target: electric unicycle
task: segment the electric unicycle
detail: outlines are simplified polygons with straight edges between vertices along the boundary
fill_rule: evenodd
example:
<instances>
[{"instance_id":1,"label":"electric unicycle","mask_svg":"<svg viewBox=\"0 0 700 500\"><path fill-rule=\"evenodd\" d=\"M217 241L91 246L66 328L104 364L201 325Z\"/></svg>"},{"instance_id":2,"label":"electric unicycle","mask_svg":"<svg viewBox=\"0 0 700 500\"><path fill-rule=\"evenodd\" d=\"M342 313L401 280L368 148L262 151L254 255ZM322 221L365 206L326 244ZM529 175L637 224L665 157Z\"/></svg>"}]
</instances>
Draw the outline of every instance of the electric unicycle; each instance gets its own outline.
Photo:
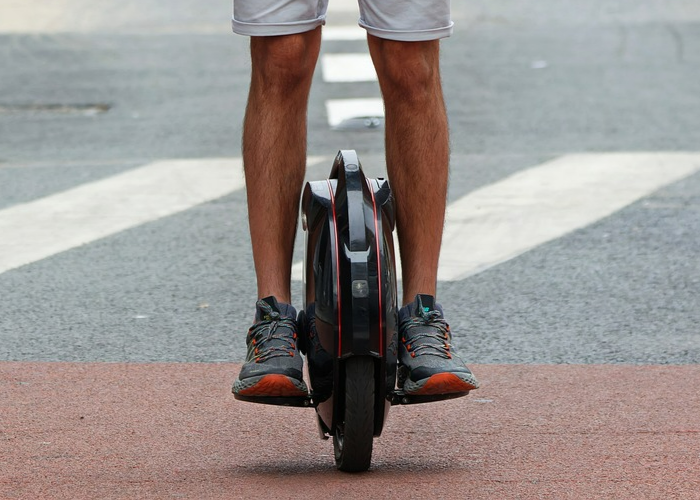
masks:
<instances>
[{"instance_id":1,"label":"electric unicycle","mask_svg":"<svg viewBox=\"0 0 700 500\"><path fill-rule=\"evenodd\" d=\"M302 223L306 236L304 279L305 288L304 308L299 319L303 351L306 355L313 403L316 409L322 437L333 436L337 468L347 471L365 471L370 465L373 438L381 433L395 387L397 359L397 310L395 264L392 233L394 222L393 204L388 183L385 179L366 179L355 151L339 151L333 165L329 179L307 183L302 196Z\"/></svg>"}]
</instances>

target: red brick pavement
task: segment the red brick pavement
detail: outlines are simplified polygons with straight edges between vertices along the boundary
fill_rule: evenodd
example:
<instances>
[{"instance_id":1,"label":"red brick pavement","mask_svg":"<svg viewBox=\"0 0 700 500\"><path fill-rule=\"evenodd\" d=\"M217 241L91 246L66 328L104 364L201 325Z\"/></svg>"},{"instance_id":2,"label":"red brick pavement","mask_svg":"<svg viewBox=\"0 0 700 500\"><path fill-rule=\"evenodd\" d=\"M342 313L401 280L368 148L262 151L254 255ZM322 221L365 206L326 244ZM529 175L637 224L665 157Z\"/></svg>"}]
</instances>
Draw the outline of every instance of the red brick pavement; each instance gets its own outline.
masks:
<instances>
[{"instance_id":1,"label":"red brick pavement","mask_svg":"<svg viewBox=\"0 0 700 500\"><path fill-rule=\"evenodd\" d=\"M392 409L383 435L376 440L372 467L368 473L350 475L334 470L331 442L318 439L313 410L257 405L235 401L228 389L240 365L228 364L122 364L0 363L0 499L100 499L179 498L204 499L264 498L408 498L485 499L700 498L700 366L543 365L474 365L483 387L465 399Z\"/></svg>"}]
</instances>

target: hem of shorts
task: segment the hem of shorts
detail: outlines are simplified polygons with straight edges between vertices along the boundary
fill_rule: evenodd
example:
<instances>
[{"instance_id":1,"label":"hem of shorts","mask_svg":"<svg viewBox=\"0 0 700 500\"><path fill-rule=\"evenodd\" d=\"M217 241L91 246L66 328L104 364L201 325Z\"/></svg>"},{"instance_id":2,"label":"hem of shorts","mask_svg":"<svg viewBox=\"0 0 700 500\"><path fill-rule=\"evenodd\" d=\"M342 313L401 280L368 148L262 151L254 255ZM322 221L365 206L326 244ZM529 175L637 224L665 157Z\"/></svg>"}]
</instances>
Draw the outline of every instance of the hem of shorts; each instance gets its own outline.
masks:
<instances>
[{"instance_id":1,"label":"hem of shorts","mask_svg":"<svg viewBox=\"0 0 700 500\"><path fill-rule=\"evenodd\" d=\"M325 24L325 15L314 19L285 23L250 23L237 20L232 17L232 29L234 33L247 36L275 36L296 34L310 31L320 26Z\"/></svg>"},{"instance_id":2,"label":"hem of shorts","mask_svg":"<svg viewBox=\"0 0 700 500\"><path fill-rule=\"evenodd\" d=\"M390 30L373 27L365 24L361 18L358 23L361 27L365 29L369 34L380 38L399 41L424 41L435 40L452 36L454 23L452 21L449 26L425 30Z\"/></svg>"}]
</instances>

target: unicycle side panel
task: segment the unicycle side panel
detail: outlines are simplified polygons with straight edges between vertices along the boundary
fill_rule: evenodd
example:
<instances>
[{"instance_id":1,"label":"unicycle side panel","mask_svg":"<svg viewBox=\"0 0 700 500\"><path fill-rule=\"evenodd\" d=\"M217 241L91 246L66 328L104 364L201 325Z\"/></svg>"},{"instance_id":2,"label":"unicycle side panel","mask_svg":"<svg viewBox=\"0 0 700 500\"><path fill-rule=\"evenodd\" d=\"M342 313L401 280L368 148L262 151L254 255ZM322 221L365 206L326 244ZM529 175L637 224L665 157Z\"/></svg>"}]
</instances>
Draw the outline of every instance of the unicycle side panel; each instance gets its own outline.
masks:
<instances>
[{"instance_id":1,"label":"unicycle side panel","mask_svg":"<svg viewBox=\"0 0 700 500\"><path fill-rule=\"evenodd\" d=\"M333 187L329 180L306 183L302 199L302 223L305 231L306 249L303 275L305 295L303 320L301 326L301 336L307 361L311 389L319 418L319 424L324 432L331 434L334 429L334 415L340 411L339 404L334 395L334 388L338 386L340 370L338 366L337 341L340 326L338 304L338 244L335 224Z\"/></svg>"}]
</instances>

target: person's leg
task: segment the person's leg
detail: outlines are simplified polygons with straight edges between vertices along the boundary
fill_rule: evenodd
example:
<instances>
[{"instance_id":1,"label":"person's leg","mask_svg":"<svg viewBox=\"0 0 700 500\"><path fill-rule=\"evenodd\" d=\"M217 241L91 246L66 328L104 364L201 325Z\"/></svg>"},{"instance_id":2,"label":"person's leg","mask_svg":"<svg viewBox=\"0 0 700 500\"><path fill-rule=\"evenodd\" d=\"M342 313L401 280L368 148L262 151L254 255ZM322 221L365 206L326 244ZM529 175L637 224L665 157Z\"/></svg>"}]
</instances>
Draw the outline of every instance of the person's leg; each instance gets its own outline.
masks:
<instances>
[{"instance_id":1,"label":"person's leg","mask_svg":"<svg viewBox=\"0 0 700 500\"><path fill-rule=\"evenodd\" d=\"M306 121L308 97L313 74L320 47L321 29L317 29L300 34L251 38L252 76L247 108L245 115L243 139L243 156L247 193L250 229L259 298L274 296L281 302L290 304L290 282L291 264L298 212L299 200L306 164Z\"/></svg>"},{"instance_id":2,"label":"person's leg","mask_svg":"<svg viewBox=\"0 0 700 500\"><path fill-rule=\"evenodd\" d=\"M410 303L418 293L436 296L437 270L444 222L448 177L449 149L448 126L439 73L439 40L409 42L389 40L369 35L369 47L378 75L386 111L386 153L388 173L395 199L397 228L402 264L403 292L403 305Z\"/></svg>"},{"instance_id":3,"label":"person's leg","mask_svg":"<svg viewBox=\"0 0 700 500\"><path fill-rule=\"evenodd\" d=\"M233 386L235 396L252 400L264 400L271 397L301 397L307 395L307 386L303 380L302 359L298 349L296 311L291 304L290 281L291 265L299 202L306 164L306 123L308 96L320 45L320 27L304 33L278 36L251 37L252 75L243 133L243 156L248 202L249 221L258 292L254 325L248 330L246 360Z\"/></svg>"},{"instance_id":4,"label":"person's leg","mask_svg":"<svg viewBox=\"0 0 700 500\"><path fill-rule=\"evenodd\" d=\"M399 359L398 386L409 395L465 394L478 387L478 382L451 344L451 332L440 305L436 301L437 272L443 229L447 194L449 151L448 124L442 92L439 68L439 40L401 41L382 39L369 35L369 46L377 71L386 109L386 147L388 175L395 198L397 228L402 261L403 293L403 306L399 312Z\"/></svg>"}]
</instances>

